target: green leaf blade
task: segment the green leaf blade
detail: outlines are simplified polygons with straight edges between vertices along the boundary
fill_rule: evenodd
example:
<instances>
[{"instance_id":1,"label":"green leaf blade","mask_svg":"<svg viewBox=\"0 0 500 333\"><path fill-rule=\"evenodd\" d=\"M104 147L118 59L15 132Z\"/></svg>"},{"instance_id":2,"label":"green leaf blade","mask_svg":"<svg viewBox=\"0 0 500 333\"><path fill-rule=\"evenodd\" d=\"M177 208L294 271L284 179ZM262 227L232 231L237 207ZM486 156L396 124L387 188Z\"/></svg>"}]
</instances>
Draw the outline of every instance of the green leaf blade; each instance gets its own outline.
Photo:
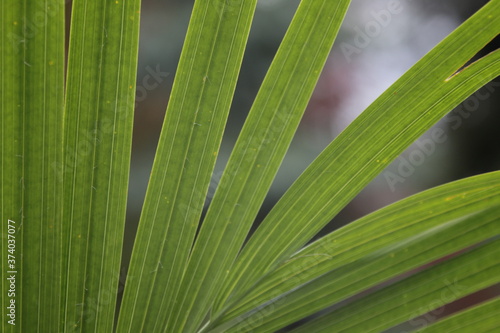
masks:
<instances>
[{"instance_id":1,"label":"green leaf blade","mask_svg":"<svg viewBox=\"0 0 500 333\"><path fill-rule=\"evenodd\" d=\"M56 167L62 161L62 121L64 76L64 3L60 1L37 0L31 3L11 1L2 2L1 15L2 28L1 63L1 83L2 149L1 195L2 233L6 235L2 242L2 264L2 285L7 287L2 293L2 332L9 332L16 328L22 331L32 328L42 331L61 331L60 310L60 286L62 273L61 260L61 186ZM15 295L8 290L9 286L4 283L10 271L15 271ZM5 309L10 300L15 300L15 319L10 323ZM7 253L7 233L10 245L15 245L15 251ZM17 233L8 233L8 226L12 222ZM14 260L13 266L8 265L4 258Z\"/></svg>"},{"instance_id":2,"label":"green leaf blade","mask_svg":"<svg viewBox=\"0 0 500 333\"><path fill-rule=\"evenodd\" d=\"M171 331L181 330L186 323L177 320L182 314L175 304L177 291L182 278L198 225L234 91L256 4L256 0L233 3L222 1L196 1L163 126L135 243L117 329L124 332L154 331L166 328Z\"/></svg>"},{"instance_id":3,"label":"green leaf blade","mask_svg":"<svg viewBox=\"0 0 500 333\"><path fill-rule=\"evenodd\" d=\"M64 192L63 220L67 222L64 229L65 241L64 252L66 277L63 284L64 296L63 308L65 329L76 331L111 331L113 326L121 258L130 160L135 84L138 47L139 9L140 0L91 2L81 0L73 2L73 8L67 78L65 116L64 162L61 168Z\"/></svg>"},{"instance_id":4,"label":"green leaf blade","mask_svg":"<svg viewBox=\"0 0 500 333\"><path fill-rule=\"evenodd\" d=\"M500 263L498 257L500 253L500 242L497 240L432 267L375 292L341 308L318 318L292 332L378 332L411 319L410 323L418 328L424 325L428 324L426 319L416 319L418 317L458 299L492 285L500 281ZM473 326L476 331L492 324L475 322ZM444 330L440 331L452 332L452 326L442 324L435 327L434 332L439 326ZM482 316L487 317L491 316L493 312L484 312ZM462 328L466 322L454 328ZM495 213L498 219L498 206ZM490 213L488 210L479 216Z\"/></svg>"},{"instance_id":5,"label":"green leaf blade","mask_svg":"<svg viewBox=\"0 0 500 333\"><path fill-rule=\"evenodd\" d=\"M2 257L0 261L2 265L1 311L2 321L0 325L2 332L16 332L16 326L9 324L7 315L9 314L10 298L7 297L10 284L3 270L9 264L7 255L8 245L9 220L14 220L16 233L12 236L17 237L17 250L14 254L17 258L21 252L21 236L19 226L22 222L23 196L22 188L23 170L23 142L24 138L23 127L23 92L22 88L24 72L24 51L19 43L23 38L22 30L24 14L22 5L13 0L0 2L0 111L0 146L0 204ZM20 294L22 286L18 284L17 295L17 311L19 311ZM23 275L18 275L19 280ZM22 263L16 262L16 266Z\"/></svg>"}]
</instances>

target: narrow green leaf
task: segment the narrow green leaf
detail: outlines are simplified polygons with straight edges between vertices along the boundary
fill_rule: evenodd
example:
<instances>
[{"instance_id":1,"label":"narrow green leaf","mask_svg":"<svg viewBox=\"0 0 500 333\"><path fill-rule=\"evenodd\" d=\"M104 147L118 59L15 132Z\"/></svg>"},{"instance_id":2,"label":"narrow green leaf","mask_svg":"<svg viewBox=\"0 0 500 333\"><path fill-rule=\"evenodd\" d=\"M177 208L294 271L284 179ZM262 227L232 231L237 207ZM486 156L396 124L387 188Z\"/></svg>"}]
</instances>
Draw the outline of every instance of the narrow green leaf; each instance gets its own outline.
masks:
<instances>
[{"instance_id":1,"label":"narrow green leaf","mask_svg":"<svg viewBox=\"0 0 500 333\"><path fill-rule=\"evenodd\" d=\"M261 305L249 312L212 330L211 332L248 332L254 330L269 333L315 313L325 308L398 275L419 267L424 264L486 240L493 236L497 235L500 228L500 209L497 204L494 208L469 215L465 217L447 222L413 236L398 243L370 253L362 258L305 283L299 287L287 293L282 294L270 302ZM477 288L486 287L499 281L498 240L493 245L488 247L492 258L483 261L488 264L485 268L476 266L472 269L466 266L463 267L470 275L493 266L497 268L487 272L486 278L477 283ZM410 283L401 290L408 289ZM462 266L459 262L455 265ZM389 323L390 319L385 320Z\"/></svg>"},{"instance_id":2,"label":"narrow green leaf","mask_svg":"<svg viewBox=\"0 0 500 333\"><path fill-rule=\"evenodd\" d=\"M37 330L41 332L62 332L60 317L61 273L61 183L55 167L62 161L62 124L64 77L64 2L60 0L8 1L1 2L0 102L1 106L1 187L2 265L2 332Z\"/></svg>"},{"instance_id":3,"label":"narrow green leaf","mask_svg":"<svg viewBox=\"0 0 500 333\"><path fill-rule=\"evenodd\" d=\"M465 333L481 333L494 332L500 330L500 316L498 315L500 312L500 296L494 299L473 307L444 319L417 331L419 333L439 333L443 332L452 333L456 332Z\"/></svg>"},{"instance_id":4,"label":"narrow green leaf","mask_svg":"<svg viewBox=\"0 0 500 333\"><path fill-rule=\"evenodd\" d=\"M229 298L226 304L231 304L251 289L261 276L270 271L306 243L327 223L366 185L407 147L456 105L476 90L500 74L500 52L496 51L449 78L489 41L498 34L500 23L500 1L491 1L432 50L386 91L342 133L334 140L291 187L272 210L247 244L238 258L227 280L224 295Z\"/></svg>"},{"instance_id":5,"label":"narrow green leaf","mask_svg":"<svg viewBox=\"0 0 500 333\"><path fill-rule=\"evenodd\" d=\"M112 332L118 286L128 186L137 60L140 0L109 0L101 1L75 0L73 4L66 92L64 143L64 163L59 167L63 182L64 199L63 214L65 243L63 248L66 261L63 289L64 295L63 305L64 315L62 319L66 330L78 332Z\"/></svg>"},{"instance_id":6,"label":"narrow green leaf","mask_svg":"<svg viewBox=\"0 0 500 333\"><path fill-rule=\"evenodd\" d=\"M496 240L464 254L425 270L417 274L353 302L339 309L322 316L307 323L292 332L325 332L347 332L352 333L379 332L408 320L414 328L419 328L428 324L428 319L418 317L458 299L494 284L500 282L500 241ZM492 325L491 321L479 322L474 318L474 333ZM480 219L492 213L499 219L500 213L498 207L493 210L486 211L475 217ZM454 328L446 324L441 330L434 329L435 332L452 332ZM454 323L455 329L460 322L460 328L468 323L462 320L472 318L468 316ZM492 309L482 308L486 311L481 317L492 317Z\"/></svg>"},{"instance_id":7,"label":"narrow green leaf","mask_svg":"<svg viewBox=\"0 0 500 333\"><path fill-rule=\"evenodd\" d=\"M171 332L181 332L186 323L177 302L177 294L198 225L234 91L257 0L231 2L217 0L207 1L199 0L195 3L166 115L139 225L130 265L118 326L119 332L153 332L164 330Z\"/></svg>"},{"instance_id":8,"label":"narrow green leaf","mask_svg":"<svg viewBox=\"0 0 500 333\"><path fill-rule=\"evenodd\" d=\"M8 250L9 238L16 241L16 250L13 254L16 260L14 268L19 271L17 276L16 303L16 311L19 316L21 295L21 267L20 256L22 248L20 226L22 222L23 171L24 111L25 107L23 102L24 90L24 49L20 43L23 39L23 25L25 13L22 3L14 0L0 2L0 34L1 38L0 61L0 81L1 129L0 134L1 138L0 157L1 176L0 193L0 207L2 244L1 259L2 266L1 281L2 286L1 295L2 332L16 332L16 326L9 324L7 320L7 315L10 311L10 299L8 295L10 287L6 270L9 263ZM9 220L14 221L12 230L13 234L9 234Z\"/></svg>"},{"instance_id":9,"label":"narrow green leaf","mask_svg":"<svg viewBox=\"0 0 500 333\"><path fill-rule=\"evenodd\" d=\"M234 260L262 203L295 132L330 50L350 1L314 1L302 2L257 96L204 221L192 253L179 294L179 312L188 324L186 331L192 331L204 319L217 289L227 270ZM180 327L174 327L172 331L180 331ZM303 84L292 84L299 81Z\"/></svg>"},{"instance_id":10,"label":"narrow green leaf","mask_svg":"<svg viewBox=\"0 0 500 333\"><path fill-rule=\"evenodd\" d=\"M256 304L264 304L281 295L328 272L350 264L373 252L397 244L429 229L435 228L449 221L495 205L500 205L500 172L494 172L453 182L415 195L386 207L364 217L324 237L298 252L258 284L238 303L232 306L219 321L224 322L253 309Z\"/></svg>"}]
</instances>

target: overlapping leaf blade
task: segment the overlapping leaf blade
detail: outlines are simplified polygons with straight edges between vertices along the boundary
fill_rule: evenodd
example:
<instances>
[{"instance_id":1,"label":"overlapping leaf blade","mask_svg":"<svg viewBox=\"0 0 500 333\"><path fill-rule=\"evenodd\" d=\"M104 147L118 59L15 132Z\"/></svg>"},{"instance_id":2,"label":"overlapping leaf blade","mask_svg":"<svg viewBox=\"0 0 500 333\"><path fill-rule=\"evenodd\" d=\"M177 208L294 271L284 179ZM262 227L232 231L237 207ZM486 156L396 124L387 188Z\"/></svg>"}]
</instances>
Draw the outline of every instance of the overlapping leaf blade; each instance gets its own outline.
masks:
<instances>
[{"instance_id":1,"label":"overlapping leaf blade","mask_svg":"<svg viewBox=\"0 0 500 333\"><path fill-rule=\"evenodd\" d=\"M462 180L441 186L418 194L386 207L354 222L324 237L297 253L279 267L262 281L238 304L234 305L220 321L229 321L255 308L256 304L266 304L275 298L292 290L329 272L351 264L372 253L410 239L415 235L437 227L449 221L484 209L493 206L500 206L500 172L494 172ZM433 248L434 244L422 244L421 247ZM392 278L388 274L387 279Z\"/></svg>"},{"instance_id":2,"label":"overlapping leaf blade","mask_svg":"<svg viewBox=\"0 0 500 333\"><path fill-rule=\"evenodd\" d=\"M168 107L133 250L118 326L119 332L158 331L181 331L186 322L177 320L183 314L177 306L177 294L201 214L230 106L256 5L256 0L232 2L215 0L207 1L196 1Z\"/></svg>"},{"instance_id":3,"label":"overlapping leaf blade","mask_svg":"<svg viewBox=\"0 0 500 333\"><path fill-rule=\"evenodd\" d=\"M195 329L197 325L205 316L220 282L225 277L224 273L234 260L262 203L295 132L332 45L350 1L313 1L302 2L272 65L260 89L211 204L190 258L181 290L178 295L180 304L179 312L187 322L188 331ZM181 330L176 326L172 331Z\"/></svg>"},{"instance_id":4,"label":"overlapping leaf blade","mask_svg":"<svg viewBox=\"0 0 500 333\"><path fill-rule=\"evenodd\" d=\"M130 160L138 45L140 0L93 1L75 0L73 4L68 65L64 122L64 160L58 171L63 180L64 257L65 261L63 285L63 322L67 331L78 332L109 332L113 328L122 249Z\"/></svg>"},{"instance_id":5,"label":"overlapping leaf blade","mask_svg":"<svg viewBox=\"0 0 500 333\"><path fill-rule=\"evenodd\" d=\"M484 245L478 248L418 273L395 284L387 287L309 322L293 332L315 332L378 332L411 319L410 323L418 327L428 324L425 319L415 319L418 317L467 295L500 282L500 239ZM500 205L477 215L471 222L484 218L500 218ZM481 323L475 322L474 329L480 329L485 326ZM450 332L451 327L447 325L441 332ZM491 316L492 312L487 312L482 316ZM459 325L467 325L467 320Z\"/></svg>"},{"instance_id":6,"label":"overlapping leaf blade","mask_svg":"<svg viewBox=\"0 0 500 333\"><path fill-rule=\"evenodd\" d=\"M500 210L498 205L493 209L474 213L462 218L449 221L415 235L409 238L371 253L344 266L324 274L313 280L307 282L289 292L283 293L268 303L260 305L251 311L223 324L209 332L249 332L253 330L258 330L264 332L272 332L356 294L396 276L427 263L486 240L496 233L500 226ZM488 273L487 277L492 284L498 282L497 271ZM479 285L479 287L486 287L490 285ZM393 305L387 304L391 309ZM381 307L380 312L385 308Z\"/></svg>"},{"instance_id":7,"label":"overlapping leaf blade","mask_svg":"<svg viewBox=\"0 0 500 333\"><path fill-rule=\"evenodd\" d=\"M407 147L456 105L487 82L500 74L500 52L496 51L453 76L453 74L487 43L498 34L500 17L500 1L491 1L431 51L387 90L331 144L324 151L292 186L273 209L249 241L238 258L227 280L223 298L227 300L226 307L237 301L262 277L300 248L315 234L371 180Z\"/></svg>"},{"instance_id":8,"label":"overlapping leaf blade","mask_svg":"<svg viewBox=\"0 0 500 333\"><path fill-rule=\"evenodd\" d=\"M423 329L416 331L419 333L439 333L445 331L449 333L459 332L462 333L479 333L494 332L500 330L500 318L497 313L500 313L500 298L498 297L494 299L473 307L457 314L451 316L443 320L428 326Z\"/></svg>"},{"instance_id":9,"label":"overlapping leaf blade","mask_svg":"<svg viewBox=\"0 0 500 333\"><path fill-rule=\"evenodd\" d=\"M64 49L64 1L35 0L31 2L7 0L0 4L1 43L0 47L1 159L1 205L0 210L2 231L2 322L0 332L37 330L47 332L57 332L62 330L60 317L61 283L61 183L55 166L61 163L62 155L62 133ZM13 312L7 307L15 300ZM7 317L8 312L16 317ZM11 281L15 287L11 289Z\"/></svg>"}]
</instances>

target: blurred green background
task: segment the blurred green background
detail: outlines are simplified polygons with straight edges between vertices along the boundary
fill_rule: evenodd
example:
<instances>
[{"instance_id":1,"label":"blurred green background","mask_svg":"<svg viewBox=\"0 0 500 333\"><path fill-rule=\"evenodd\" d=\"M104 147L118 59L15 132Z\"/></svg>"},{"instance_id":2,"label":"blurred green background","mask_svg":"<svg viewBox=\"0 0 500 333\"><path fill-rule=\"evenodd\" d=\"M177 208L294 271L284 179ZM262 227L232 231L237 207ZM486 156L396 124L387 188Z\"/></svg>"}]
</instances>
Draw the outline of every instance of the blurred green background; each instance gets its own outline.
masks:
<instances>
[{"instance_id":1,"label":"blurred green background","mask_svg":"<svg viewBox=\"0 0 500 333\"><path fill-rule=\"evenodd\" d=\"M435 45L487 1L454 0L430 1L353 0L333 49L290 149L270 191L260 214L261 219L290 185L327 144L391 84ZM332 230L354 219L406 196L449 181L500 168L499 98L500 84L497 80L463 103L413 145L353 201L327 228ZM138 220L157 143L193 3L185 0L143 0L132 165L129 196L128 227L133 230ZM213 194L225 164L253 100L298 4L299 0L260 0L258 6L220 154L209 191L209 199ZM497 39L483 51L488 52L498 47ZM431 135L437 130L442 134L436 142Z\"/></svg>"}]
</instances>

